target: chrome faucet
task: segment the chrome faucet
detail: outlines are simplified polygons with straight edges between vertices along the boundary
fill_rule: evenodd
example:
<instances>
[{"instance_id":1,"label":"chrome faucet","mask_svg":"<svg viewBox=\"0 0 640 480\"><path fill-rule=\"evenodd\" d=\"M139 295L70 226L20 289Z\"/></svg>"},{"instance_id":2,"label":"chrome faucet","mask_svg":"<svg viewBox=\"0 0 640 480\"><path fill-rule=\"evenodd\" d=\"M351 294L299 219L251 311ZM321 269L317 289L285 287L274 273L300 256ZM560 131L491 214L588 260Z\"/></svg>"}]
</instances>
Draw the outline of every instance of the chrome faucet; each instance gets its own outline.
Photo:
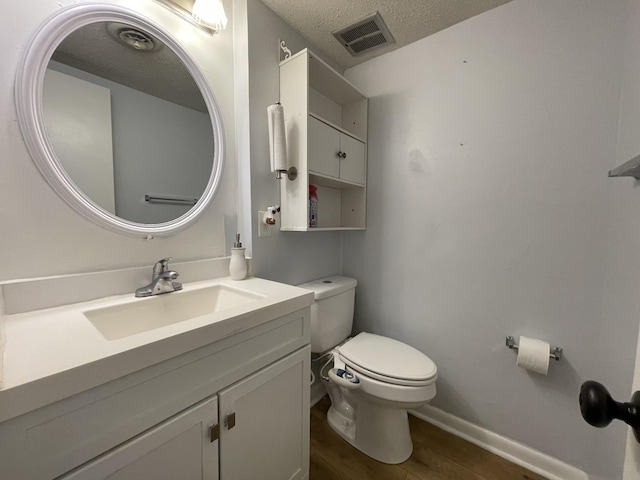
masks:
<instances>
[{"instance_id":1,"label":"chrome faucet","mask_svg":"<svg viewBox=\"0 0 640 480\"><path fill-rule=\"evenodd\" d=\"M153 268L153 274L151 283L144 287L136 289L135 294L136 297L144 297L172 292L182 290L182 284L178 282L174 281L179 275L178 273L169 269L168 263L173 257L167 257L156 262Z\"/></svg>"}]
</instances>

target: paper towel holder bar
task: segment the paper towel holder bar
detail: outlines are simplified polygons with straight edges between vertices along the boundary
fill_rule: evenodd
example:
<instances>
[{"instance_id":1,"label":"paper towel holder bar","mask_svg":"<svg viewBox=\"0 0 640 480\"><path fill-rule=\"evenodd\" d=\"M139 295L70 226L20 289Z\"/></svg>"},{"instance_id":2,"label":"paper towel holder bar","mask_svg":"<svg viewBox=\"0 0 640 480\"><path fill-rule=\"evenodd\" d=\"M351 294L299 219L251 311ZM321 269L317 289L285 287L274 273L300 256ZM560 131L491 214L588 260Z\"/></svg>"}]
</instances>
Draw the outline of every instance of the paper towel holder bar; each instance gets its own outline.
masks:
<instances>
[{"instance_id":1,"label":"paper towel holder bar","mask_svg":"<svg viewBox=\"0 0 640 480\"><path fill-rule=\"evenodd\" d=\"M280 180L281 179L286 177L288 180L292 181L296 180L297 176L298 176L298 172L296 167L289 167L289 169L285 170L276 170L276 178Z\"/></svg>"},{"instance_id":2,"label":"paper towel holder bar","mask_svg":"<svg viewBox=\"0 0 640 480\"><path fill-rule=\"evenodd\" d=\"M549 356L553 359L557 361L562 358L563 348L555 346L551 346ZM520 348L515 342L514 336L506 336L506 346L511 349L516 351Z\"/></svg>"},{"instance_id":3,"label":"paper towel holder bar","mask_svg":"<svg viewBox=\"0 0 640 480\"><path fill-rule=\"evenodd\" d=\"M298 175L297 167L290 167L287 169L280 169L276 170L276 178L279 180L283 179L286 174L287 179L291 181L295 181ZM283 50L288 50L284 45L284 41L281 42L281 47L284 47ZM275 105L281 105L281 101L277 101ZM286 59L292 53L289 49L289 53Z\"/></svg>"}]
</instances>

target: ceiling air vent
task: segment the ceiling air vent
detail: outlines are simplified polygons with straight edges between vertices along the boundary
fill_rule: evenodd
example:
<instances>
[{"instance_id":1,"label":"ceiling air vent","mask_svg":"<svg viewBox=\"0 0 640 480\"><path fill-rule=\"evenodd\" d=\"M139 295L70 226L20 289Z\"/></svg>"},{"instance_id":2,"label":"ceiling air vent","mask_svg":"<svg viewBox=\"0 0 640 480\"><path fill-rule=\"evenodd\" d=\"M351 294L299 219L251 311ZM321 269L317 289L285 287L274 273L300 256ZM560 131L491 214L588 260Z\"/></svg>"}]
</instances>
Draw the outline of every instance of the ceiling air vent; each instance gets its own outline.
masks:
<instances>
[{"instance_id":1,"label":"ceiling air vent","mask_svg":"<svg viewBox=\"0 0 640 480\"><path fill-rule=\"evenodd\" d=\"M378 12L339 30L332 32L335 38L354 56L365 53L372 49L394 43L395 41Z\"/></svg>"}]
</instances>

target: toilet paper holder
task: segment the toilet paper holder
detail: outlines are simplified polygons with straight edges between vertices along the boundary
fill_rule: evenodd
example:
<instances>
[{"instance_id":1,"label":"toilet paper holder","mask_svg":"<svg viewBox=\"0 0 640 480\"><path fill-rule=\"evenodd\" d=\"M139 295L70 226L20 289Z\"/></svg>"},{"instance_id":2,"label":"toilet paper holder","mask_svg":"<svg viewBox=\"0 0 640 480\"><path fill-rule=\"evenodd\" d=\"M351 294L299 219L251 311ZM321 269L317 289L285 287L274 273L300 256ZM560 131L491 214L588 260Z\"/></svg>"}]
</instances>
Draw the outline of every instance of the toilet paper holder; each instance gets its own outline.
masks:
<instances>
[{"instance_id":1,"label":"toilet paper holder","mask_svg":"<svg viewBox=\"0 0 640 480\"><path fill-rule=\"evenodd\" d=\"M549 356L553 359L557 361L562 358L563 349L559 347L555 346L551 346ZM514 336L506 336L506 346L509 348L517 351L519 347L515 342Z\"/></svg>"}]
</instances>

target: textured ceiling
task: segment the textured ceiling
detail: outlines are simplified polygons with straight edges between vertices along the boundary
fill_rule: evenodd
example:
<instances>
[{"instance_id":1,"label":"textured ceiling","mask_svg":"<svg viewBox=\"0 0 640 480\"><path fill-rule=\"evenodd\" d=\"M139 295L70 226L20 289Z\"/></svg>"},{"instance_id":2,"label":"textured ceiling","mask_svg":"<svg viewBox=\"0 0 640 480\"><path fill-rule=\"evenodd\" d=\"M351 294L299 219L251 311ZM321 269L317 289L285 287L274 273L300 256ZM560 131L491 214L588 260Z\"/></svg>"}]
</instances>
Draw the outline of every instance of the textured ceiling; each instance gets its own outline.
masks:
<instances>
[{"instance_id":1,"label":"textured ceiling","mask_svg":"<svg viewBox=\"0 0 640 480\"><path fill-rule=\"evenodd\" d=\"M265 4L286 22L301 34L318 50L343 68L348 68L437 32L469 18L506 3L512 0L320 0L261 0ZM334 37L331 32L340 29L376 12L380 13L394 38L396 43L353 57Z\"/></svg>"},{"instance_id":2,"label":"textured ceiling","mask_svg":"<svg viewBox=\"0 0 640 480\"><path fill-rule=\"evenodd\" d=\"M107 23L101 22L86 25L75 31L62 41L54 53L52 59L112 81L183 106L206 113L207 109L198 87L188 71L173 51L165 46L154 52L137 51L114 39L107 32Z\"/></svg>"},{"instance_id":3,"label":"textured ceiling","mask_svg":"<svg viewBox=\"0 0 640 480\"><path fill-rule=\"evenodd\" d=\"M275 0L261 0L286 22L308 39L314 50L318 50L344 69L413 42L478 14L506 3L510 0ZM53 59L178 104L201 111L207 111L198 88L188 72L170 48L163 48L156 52L138 52L116 41L108 34L104 23L96 23L80 28L63 41L55 53ZM353 58L331 33L370 15L376 11L380 13L395 40L393 44L373 50ZM188 10L193 0L173 0Z\"/></svg>"}]
</instances>

